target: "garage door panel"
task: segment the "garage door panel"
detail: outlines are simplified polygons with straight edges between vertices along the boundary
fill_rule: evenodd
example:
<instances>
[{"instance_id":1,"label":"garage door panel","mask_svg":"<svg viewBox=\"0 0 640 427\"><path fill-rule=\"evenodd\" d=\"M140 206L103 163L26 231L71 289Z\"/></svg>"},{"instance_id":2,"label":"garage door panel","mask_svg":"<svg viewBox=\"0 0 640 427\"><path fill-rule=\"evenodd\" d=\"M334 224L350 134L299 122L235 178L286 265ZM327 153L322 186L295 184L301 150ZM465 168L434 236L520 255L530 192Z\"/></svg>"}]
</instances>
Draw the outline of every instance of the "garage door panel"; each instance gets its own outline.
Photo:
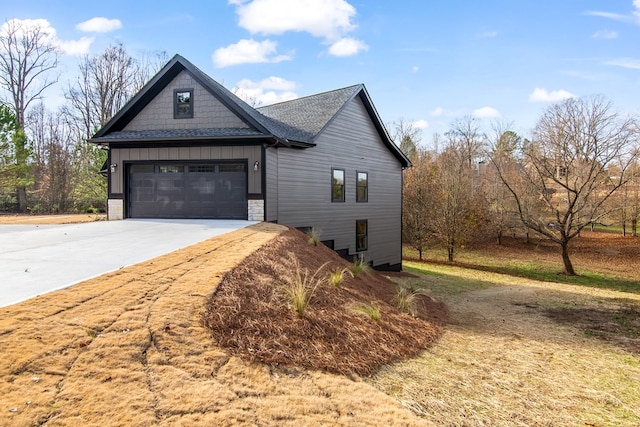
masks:
<instances>
[{"instance_id":1,"label":"garage door panel","mask_svg":"<svg viewBox=\"0 0 640 427\"><path fill-rule=\"evenodd\" d=\"M244 163L213 163L200 165L159 164L153 165L131 165L129 176L129 217L186 218L216 218L247 219L247 185L246 168Z\"/></svg>"}]
</instances>

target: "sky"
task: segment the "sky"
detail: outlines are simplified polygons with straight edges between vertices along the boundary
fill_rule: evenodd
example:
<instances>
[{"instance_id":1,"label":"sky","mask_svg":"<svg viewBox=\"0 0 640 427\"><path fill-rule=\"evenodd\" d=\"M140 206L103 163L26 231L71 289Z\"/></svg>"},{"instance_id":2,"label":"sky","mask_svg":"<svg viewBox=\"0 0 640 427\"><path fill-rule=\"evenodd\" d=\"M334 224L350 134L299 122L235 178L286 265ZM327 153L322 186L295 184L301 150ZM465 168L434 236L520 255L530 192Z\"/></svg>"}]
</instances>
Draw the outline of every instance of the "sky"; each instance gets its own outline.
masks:
<instances>
[{"instance_id":1,"label":"sky","mask_svg":"<svg viewBox=\"0 0 640 427\"><path fill-rule=\"evenodd\" d=\"M170 57L178 53L225 86L264 105L362 83L366 86L379 114L391 132L400 119L422 130L422 146L430 148L434 134L444 134L455 120L471 116L488 132L493 122L510 123L513 130L528 136L540 116L551 104L570 97L605 96L623 114L640 114L640 0L254 0L164 1L26 0L18 1L0 0L0 20L29 20L47 28L62 51L59 82L45 93L47 106L61 102L63 90L73 78L82 56L99 54L109 45L121 43L132 56L162 50Z\"/></svg>"}]
</instances>

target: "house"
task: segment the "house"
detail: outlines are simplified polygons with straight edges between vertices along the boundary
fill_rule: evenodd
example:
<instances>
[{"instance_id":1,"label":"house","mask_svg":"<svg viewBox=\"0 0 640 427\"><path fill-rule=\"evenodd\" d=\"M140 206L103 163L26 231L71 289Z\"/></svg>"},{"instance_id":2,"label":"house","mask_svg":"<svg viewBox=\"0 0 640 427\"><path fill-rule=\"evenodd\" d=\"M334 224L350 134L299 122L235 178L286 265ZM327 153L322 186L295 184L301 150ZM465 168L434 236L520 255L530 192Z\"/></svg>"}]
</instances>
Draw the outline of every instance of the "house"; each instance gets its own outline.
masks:
<instances>
[{"instance_id":1,"label":"house","mask_svg":"<svg viewBox=\"0 0 640 427\"><path fill-rule=\"evenodd\" d=\"M399 269L401 265L402 170L411 164L389 137L364 86L357 85L260 108L252 108L181 56L176 55L92 138L92 142L108 148L108 220L131 218L219 218L277 222L302 229L315 228L323 242L345 257L362 256L378 269Z\"/></svg>"}]
</instances>

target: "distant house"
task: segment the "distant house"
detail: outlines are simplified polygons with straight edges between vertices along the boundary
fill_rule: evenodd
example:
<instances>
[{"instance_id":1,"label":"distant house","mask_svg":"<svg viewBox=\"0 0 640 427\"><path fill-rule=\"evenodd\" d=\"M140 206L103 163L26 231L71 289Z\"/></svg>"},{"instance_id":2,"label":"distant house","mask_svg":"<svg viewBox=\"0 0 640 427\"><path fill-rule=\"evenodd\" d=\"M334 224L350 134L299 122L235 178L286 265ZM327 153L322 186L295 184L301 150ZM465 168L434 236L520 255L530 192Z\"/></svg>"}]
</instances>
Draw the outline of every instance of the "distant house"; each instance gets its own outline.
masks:
<instances>
[{"instance_id":1,"label":"distant house","mask_svg":"<svg viewBox=\"0 0 640 427\"><path fill-rule=\"evenodd\" d=\"M411 164L390 139L364 86L357 85L260 108L252 108L181 56L176 55L164 67L115 117L94 135L91 142L108 147L108 219L113 220L128 218L208 218L241 219L276 222L304 229L312 227L319 232L322 241L345 257L362 256L379 269L399 269L401 265L402 170Z\"/></svg>"}]
</instances>

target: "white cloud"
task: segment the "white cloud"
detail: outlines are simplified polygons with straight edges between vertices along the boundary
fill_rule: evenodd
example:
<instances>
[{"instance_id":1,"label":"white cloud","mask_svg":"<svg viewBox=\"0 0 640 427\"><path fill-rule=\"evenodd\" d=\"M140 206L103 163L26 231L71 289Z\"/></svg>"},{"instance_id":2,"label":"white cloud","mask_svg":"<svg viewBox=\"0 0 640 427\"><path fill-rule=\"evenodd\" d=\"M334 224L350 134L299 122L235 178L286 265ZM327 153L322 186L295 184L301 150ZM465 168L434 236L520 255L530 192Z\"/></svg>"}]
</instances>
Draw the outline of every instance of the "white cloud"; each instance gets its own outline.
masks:
<instances>
[{"instance_id":1,"label":"white cloud","mask_svg":"<svg viewBox=\"0 0 640 427\"><path fill-rule=\"evenodd\" d=\"M239 18L238 25L253 34L272 35L279 35L288 32L305 32L315 37L322 39L325 44L330 45L329 54L336 56L351 56L369 48L363 41L346 36L356 29L357 25L353 21L357 10L345 0L300 0L296 1L284 0L228 0L229 4L234 5Z\"/></svg>"},{"instance_id":2,"label":"white cloud","mask_svg":"<svg viewBox=\"0 0 640 427\"><path fill-rule=\"evenodd\" d=\"M237 5L237 13L239 17L239 26L246 29L252 33L258 33L267 35L284 33L288 31L307 32L314 36L330 40L338 39L355 28L351 20L356 14L356 9L344 0L306 0L302 1L274 0L254 0L249 2L231 1L231 4Z\"/></svg>"},{"instance_id":3,"label":"white cloud","mask_svg":"<svg viewBox=\"0 0 640 427\"><path fill-rule=\"evenodd\" d=\"M242 39L237 43L218 49L213 53L212 58L213 62L216 67L223 67L247 63L275 63L291 59L291 55L276 55L277 51L277 43L270 40L266 40L259 42L252 39Z\"/></svg>"},{"instance_id":4,"label":"white cloud","mask_svg":"<svg viewBox=\"0 0 640 427\"><path fill-rule=\"evenodd\" d=\"M496 31L488 31L481 33L477 34L477 37L480 38L493 38L497 37L499 33Z\"/></svg>"},{"instance_id":5,"label":"white cloud","mask_svg":"<svg viewBox=\"0 0 640 427\"><path fill-rule=\"evenodd\" d=\"M599 39L614 39L618 38L618 34L616 31L606 30L599 30L592 35L592 38Z\"/></svg>"},{"instance_id":6,"label":"white cloud","mask_svg":"<svg viewBox=\"0 0 640 427\"><path fill-rule=\"evenodd\" d=\"M76 25L77 29L84 32L91 32L104 33L116 30L122 28L122 24L120 20L116 19L110 19L102 17L96 17L80 23Z\"/></svg>"},{"instance_id":7,"label":"white cloud","mask_svg":"<svg viewBox=\"0 0 640 427\"><path fill-rule=\"evenodd\" d=\"M412 122L412 126L417 129L423 130L429 127L429 123L425 120L421 119L422 120L419 120Z\"/></svg>"},{"instance_id":8,"label":"white cloud","mask_svg":"<svg viewBox=\"0 0 640 427\"><path fill-rule=\"evenodd\" d=\"M462 110L448 110L444 109L441 107L437 107L429 113L432 117L456 117L466 113Z\"/></svg>"},{"instance_id":9,"label":"white cloud","mask_svg":"<svg viewBox=\"0 0 640 427\"><path fill-rule=\"evenodd\" d=\"M411 68L411 72L413 73L417 73L420 69L419 66L414 66Z\"/></svg>"},{"instance_id":10,"label":"white cloud","mask_svg":"<svg viewBox=\"0 0 640 427\"><path fill-rule=\"evenodd\" d=\"M501 113L496 109L492 107L486 106L481 108L475 109L472 113L473 116L479 118L496 118L501 117Z\"/></svg>"},{"instance_id":11,"label":"white cloud","mask_svg":"<svg viewBox=\"0 0 640 427\"><path fill-rule=\"evenodd\" d=\"M72 56L80 56L84 55L88 53L91 45L95 39L92 37L83 37L79 40L59 41L59 46L62 51L66 54Z\"/></svg>"},{"instance_id":12,"label":"white cloud","mask_svg":"<svg viewBox=\"0 0 640 427\"><path fill-rule=\"evenodd\" d=\"M279 77L272 76L257 82L247 79L243 79L233 88L233 92L251 105L266 105L289 100L295 99L299 96L293 91L296 87L296 83Z\"/></svg>"},{"instance_id":13,"label":"white cloud","mask_svg":"<svg viewBox=\"0 0 640 427\"><path fill-rule=\"evenodd\" d=\"M575 95L565 90L558 90L549 92L545 89L541 88L537 88L529 95L529 100L532 102L557 102L566 99L575 97Z\"/></svg>"},{"instance_id":14,"label":"white cloud","mask_svg":"<svg viewBox=\"0 0 640 427\"><path fill-rule=\"evenodd\" d=\"M93 38L83 37L79 40L60 40L57 36L57 30L45 19L13 19L4 23L0 29L1 34L6 34L8 28L13 27L16 31L18 38L21 38L23 29L36 27L44 35L43 39L59 49L64 55L78 56L88 54L90 46L94 40Z\"/></svg>"},{"instance_id":15,"label":"white cloud","mask_svg":"<svg viewBox=\"0 0 640 427\"><path fill-rule=\"evenodd\" d=\"M329 49L329 54L336 56L341 56L341 57L354 55L363 50L368 50L368 46L363 42L352 38L346 37L348 38L343 38L332 44Z\"/></svg>"},{"instance_id":16,"label":"white cloud","mask_svg":"<svg viewBox=\"0 0 640 427\"><path fill-rule=\"evenodd\" d=\"M604 63L606 65L616 66L625 68L634 69L640 69L640 60L636 59L628 58L621 58L619 59L611 60Z\"/></svg>"},{"instance_id":17,"label":"white cloud","mask_svg":"<svg viewBox=\"0 0 640 427\"><path fill-rule=\"evenodd\" d=\"M585 13L588 15L602 17L608 19L619 21L628 22L632 20L631 16L620 14L600 11L590 11Z\"/></svg>"},{"instance_id":18,"label":"white cloud","mask_svg":"<svg viewBox=\"0 0 640 427\"><path fill-rule=\"evenodd\" d=\"M430 115L436 117L444 116L443 115L444 111L442 107L438 107L431 111Z\"/></svg>"}]
</instances>

